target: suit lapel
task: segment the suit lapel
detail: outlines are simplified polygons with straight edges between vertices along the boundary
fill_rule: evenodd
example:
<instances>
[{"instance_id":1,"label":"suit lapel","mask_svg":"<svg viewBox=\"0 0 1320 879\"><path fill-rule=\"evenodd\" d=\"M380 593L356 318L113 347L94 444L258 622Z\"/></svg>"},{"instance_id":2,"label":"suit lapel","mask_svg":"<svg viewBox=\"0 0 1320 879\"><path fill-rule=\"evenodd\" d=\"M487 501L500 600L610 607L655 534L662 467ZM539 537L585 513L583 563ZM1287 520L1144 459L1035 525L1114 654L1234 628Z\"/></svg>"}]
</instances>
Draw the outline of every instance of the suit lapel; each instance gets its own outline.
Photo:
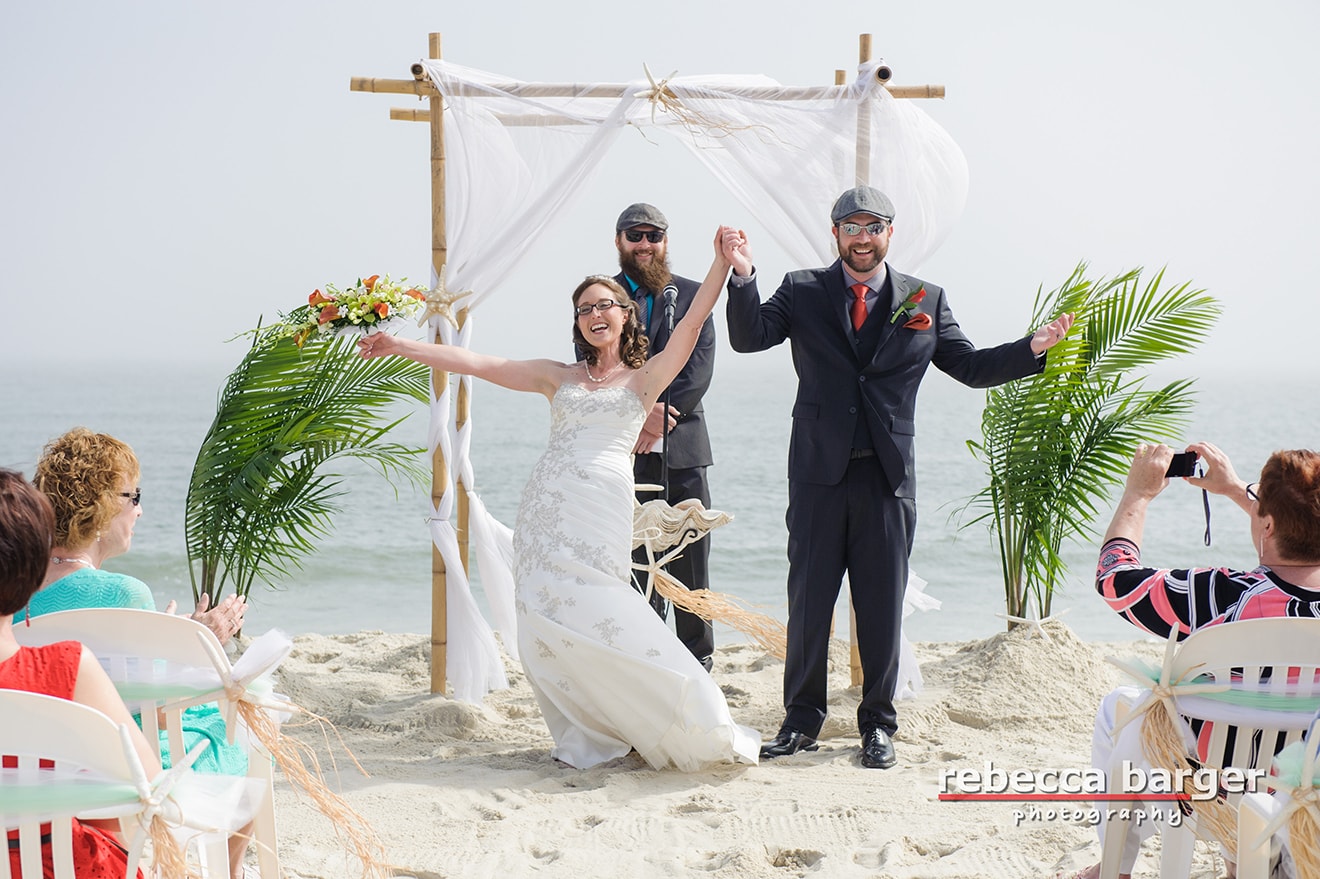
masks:
<instances>
[{"instance_id":1,"label":"suit lapel","mask_svg":"<svg viewBox=\"0 0 1320 879\"><path fill-rule=\"evenodd\" d=\"M858 355L858 340L853 329L848 304L848 296L850 292L847 288L841 259L836 261L825 275L823 286L825 295L828 301L825 305L826 312L843 333L851 347L854 356Z\"/></svg>"},{"instance_id":2,"label":"suit lapel","mask_svg":"<svg viewBox=\"0 0 1320 879\"><path fill-rule=\"evenodd\" d=\"M895 312L901 303L905 301L911 291L908 284L909 278L887 267L891 292L888 309L878 315L884 322L875 352L872 358L872 363L899 328L900 321L891 321L890 318Z\"/></svg>"}]
</instances>

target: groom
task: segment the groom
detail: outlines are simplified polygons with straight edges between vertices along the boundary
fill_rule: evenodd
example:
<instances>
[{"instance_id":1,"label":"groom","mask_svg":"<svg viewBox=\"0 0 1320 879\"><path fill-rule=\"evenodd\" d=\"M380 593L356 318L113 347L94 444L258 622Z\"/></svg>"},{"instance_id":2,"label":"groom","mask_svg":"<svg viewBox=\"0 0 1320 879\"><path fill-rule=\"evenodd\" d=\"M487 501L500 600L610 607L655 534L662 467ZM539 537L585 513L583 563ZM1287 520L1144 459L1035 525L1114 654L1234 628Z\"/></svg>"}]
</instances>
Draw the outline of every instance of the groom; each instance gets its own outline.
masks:
<instances>
[{"instance_id":1,"label":"groom","mask_svg":"<svg viewBox=\"0 0 1320 879\"><path fill-rule=\"evenodd\" d=\"M689 360L668 388L668 433L665 437L665 395L650 411L634 449L634 478L640 484L663 484L666 456L670 505L695 497L708 509L711 503L706 470L713 462L702 402L713 375L716 338L713 318L707 318ZM700 283L671 273L667 252L669 222L662 212L651 204L639 203L628 206L616 220L615 242L621 270L615 277L637 304L637 315L648 338L650 356L664 350L670 334L666 310L666 288L673 292L673 320L676 324L687 311ZM714 637L711 622L675 606L675 634L708 672L713 666ZM678 558L666 565L666 571L691 590L708 589L709 535L690 543ZM652 604L663 619L664 599L652 592ZM644 564L648 561L644 547L634 552L634 561ZM654 493L639 493L638 502L654 500L658 495Z\"/></svg>"},{"instance_id":2,"label":"groom","mask_svg":"<svg viewBox=\"0 0 1320 879\"><path fill-rule=\"evenodd\" d=\"M829 213L840 258L828 267L788 273L771 299L761 303L749 245L740 231L727 231L721 244L733 268L726 311L731 346L738 352L762 351L790 339L798 386L788 458L788 633L784 680L785 719L777 735L761 748L762 759L814 749L827 707L827 653L834 608L844 572L848 573L863 674L862 696L858 709L862 767L887 769L897 762L891 739L898 725L893 701L898 669L903 600L916 517L914 459L916 389L930 364L968 386L983 388L1030 375L1043 369L1045 351L1066 334L1072 316L1064 316L1022 339L979 351L960 330L940 287L893 270L885 262L896 210L887 196L867 185L843 192Z\"/></svg>"}]
</instances>

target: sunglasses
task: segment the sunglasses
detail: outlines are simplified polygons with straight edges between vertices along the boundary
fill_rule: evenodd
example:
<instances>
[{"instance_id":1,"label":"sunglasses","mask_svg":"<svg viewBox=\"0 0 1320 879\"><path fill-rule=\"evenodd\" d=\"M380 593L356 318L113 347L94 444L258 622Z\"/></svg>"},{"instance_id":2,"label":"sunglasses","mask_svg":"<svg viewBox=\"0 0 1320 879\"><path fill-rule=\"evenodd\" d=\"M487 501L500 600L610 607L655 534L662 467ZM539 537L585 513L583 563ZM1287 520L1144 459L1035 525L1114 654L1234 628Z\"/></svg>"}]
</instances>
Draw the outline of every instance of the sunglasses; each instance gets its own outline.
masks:
<instances>
[{"instance_id":1,"label":"sunglasses","mask_svg":"<svg viewBox=\"0 0 1320 879\"><path fill-rule=\"evenodd\" d=\"M644 238L652 244L659 243L665 239L666 232L657 230L650 231L630 230L626 230L623 234L628 242L635 243L639 242Z\"/></svg>"},{"instance_id":2,"label":"sunglasses","mask_svg":"<svg viewBox=\"0 0 1320 879\"><path fill-rule=\"evenodd\" d=\"M614 307L623 307L623 304L610 299L604 299L592 304L579 306L574 309L575 314L579 316L585 316L595 311L599 311L603 313Z\"/></svg>"},{"instance_id":3,"label":"sunglasses","mask_svg":"<svg viewBox=\"0 0 1320 879\"><path fill-rule=\"evenodd\" d=\"M140 505L142 493L140 487L132 493L123 492L118 495L122 497L128 498L133 506L137 506Z\"/></svg>"},{"instance_id":4,"label":"sunglasses","mask_svg":"<svg viewBox=\"0 0 1320 879\"><path fill-rule=\"evenodd\" d=\"M882 220L877 222L864 225L861 224L848 222L836 225L845 234L851 236L859 235L863 229L871 236L877 236L883 233L890 225L889 221Z\"/></svg>"}]
</instances>

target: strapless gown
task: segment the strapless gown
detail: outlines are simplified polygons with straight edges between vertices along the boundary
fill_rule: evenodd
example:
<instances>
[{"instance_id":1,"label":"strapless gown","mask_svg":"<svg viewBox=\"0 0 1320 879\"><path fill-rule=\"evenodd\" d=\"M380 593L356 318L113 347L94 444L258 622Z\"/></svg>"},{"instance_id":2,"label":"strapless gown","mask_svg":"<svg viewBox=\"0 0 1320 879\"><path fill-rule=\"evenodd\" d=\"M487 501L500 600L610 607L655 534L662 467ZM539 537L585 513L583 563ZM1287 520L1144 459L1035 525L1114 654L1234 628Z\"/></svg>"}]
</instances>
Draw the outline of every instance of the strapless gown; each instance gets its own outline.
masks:
<instances>
[{"instance_id":1,"label":"strapless gown","mask_svg":"<svg viewBox=\"0 0 1320 879\"><path fill-rule=\"evenodd\" d=\"M619 387L595 389L565 382L552 399L549 443L524 489L514 533L518 643L524 668L555 742L554 757L574 767L587 768L635 751L655 769L673 766L686 772L716 762L757 762L760 740L758 732L733 722L723 692L629 582L634 491L631 451L647 412L632 390Z\"/></svg>"}]
</instances>

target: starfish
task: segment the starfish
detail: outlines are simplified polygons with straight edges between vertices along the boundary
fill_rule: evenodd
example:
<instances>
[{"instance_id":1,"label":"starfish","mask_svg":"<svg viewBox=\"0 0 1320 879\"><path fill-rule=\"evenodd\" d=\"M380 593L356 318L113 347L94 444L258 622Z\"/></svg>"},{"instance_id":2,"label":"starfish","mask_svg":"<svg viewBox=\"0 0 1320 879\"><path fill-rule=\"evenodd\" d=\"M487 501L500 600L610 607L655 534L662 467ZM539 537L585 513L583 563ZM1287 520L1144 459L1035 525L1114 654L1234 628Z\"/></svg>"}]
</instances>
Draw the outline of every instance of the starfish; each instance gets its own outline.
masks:
<instances>
[{"instance_id":1,"label":"starfish","mask_svg":"<svg viewBox=\"0 0 1320 879\"><path fill-rule=\"evenodd\" d=\"M1053 642L1044 628L1045 623L1058 619L1070 610L1064 609L1058 613L1041 618L1035 616L1031 617L1019 617L1004 613L996 613L995 616L1010 622L1027 625L1032 629L1033 633L1038 635L1048 642Z\"/></svg>"},{"instance_id":2,"label":"starfish","mask_svg":"<svg viewBox=\"0 0 1320 879\"><path fill-rule=\"evenodd\" d=\"M447 263L441 268L438 278L437 285L426 294L425 306L418 320L418 326L424 326L433 315L446 319L457 331L458 325L453 306L456 302L473 291L449 291L446 286Z\"/></svg>"},{"instance_id":3,"label":"starfish","mask_svg":"<svg viewBox=\"0 0 1320 879\"><path fill-rule=\"evenodd\" d=\"M669 89L668 84L669 79L676 75L677 70L657 82L647 65L644 61L643 66L645 74L650 84L650 90L636 93L633 97L644 98L651 102L651 123L655 124L655 116L657 105L664 109L671 109L671 103L674 107L678 106L677 99Z\"/></svg>"}]
</instances>

